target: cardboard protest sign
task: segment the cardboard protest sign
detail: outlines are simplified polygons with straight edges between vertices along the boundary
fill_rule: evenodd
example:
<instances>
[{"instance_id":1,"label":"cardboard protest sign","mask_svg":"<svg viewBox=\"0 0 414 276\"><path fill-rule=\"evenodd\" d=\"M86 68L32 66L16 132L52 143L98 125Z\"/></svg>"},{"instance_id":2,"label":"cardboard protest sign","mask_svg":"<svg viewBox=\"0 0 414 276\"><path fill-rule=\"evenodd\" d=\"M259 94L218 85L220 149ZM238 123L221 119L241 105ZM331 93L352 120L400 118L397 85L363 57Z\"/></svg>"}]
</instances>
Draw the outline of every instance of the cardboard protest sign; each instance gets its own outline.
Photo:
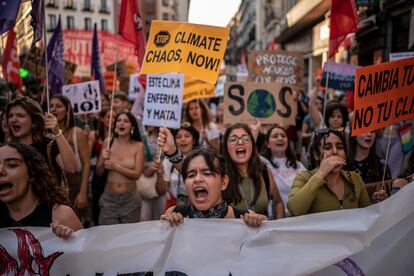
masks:
<instances>
[{"instance_id":1,"label":"cardboard protest sign","mask_svg":"<svg viewBox=\"0 0 414 276\"><path fill-rule=\"evenodd\" d=\"M249 53L248 65L249 77L249 81L272 83L277 83L302 87L303 85L303 70L304 64L302 54L298 52L278 51L253 51Z\"/></svg>"},{"instance_id":2,"label":"cardboard protest sign","mask_svg":"<svg viewBox=\"0 0 414 276\"><path fill-rule=\"evenodd\" d=\"M329 72L328 87L329 88L340 90L354 90L355 75L356 69L359 67L351 64L339 64L332 62L326 62L323 68L323 72L321 81L321 85L326 88L327 75Z\"/></svg>"},{"instance_id":3,"label":"cardboard protest sign","mask_svg":"<svg viewBox=\"0 0 414 276\"><path fill-rule=\"evenodd\" d=\"M153 20L144 59L141 70L141 74L155 74L177 72L186 74L198 79L214 84L217 79L227 43L229 29L225 28L171 21L163 21Z\"/></svg>"},{"instance_id":4,"label":"cardboard protest sign","mask_svg":"<svg viewBox=\"0 0 414 276\"><path fill-rule=\"evenodd\" d=\"M99 85L99 81L91 81L70 85L66 85L62 87L62 94L68 97L71 101L75 116L76 115L85 114L99 112L101 109L101 101Z\"/></svg>"},{"instance_id":5,"label":"cardboard protest sign","mask_svg":"<svg viewBox=\"0 0 414 276\"><path fill-rule=\"evenodd\" d=\"M26 59L22 65L22 67L30 72L30 74L36 76L37 73L40 79L45 79L45 67L42 63L42 60L44 56L44 50L36 47L32 47L29 54L28 58ZM77 66L77 65L68 61L64 60L65 79L65 83L71 83L72 78L76 70Z\"/></svg>"},{"instance_id":6,"label":"cardboard protest sign","mask_svg":"<svg viewBox=\"0 0 414 276\"><path fill-rule=\"evenodd\" d=\"M185 78L184 87L183 102L186 103L192 100L197 99L216 97L215 89L215 85L187 76Z\"/></svg>"},{"instance_id":7,"label":"cardboard protest sign","mask_svg":"<svg viewBox=\"0 0 414 276\"><path fill-rule=\"evenodd\" d=\"M271 124L280 123L286 125L295 125L295 120L297 112L297 104L294 98L292 87L273 83L258 83L250 82L234 83L230 82L225 84L224 89L224 123L242 122L249 123L254 123L257 117L262 124Z\"/></svg>"},{"instance_id":8,"label":"cardboard protest sign","mask_svg":"<svg viewBox=\"0 0 414 276\"><path fill-rule=\"evenodd\" d=\"M147 74L147 84L145 96L143 124L151 126L165 126L171 128L180 128L183 92L184 80L184 74Z\"/></svg>"},{"instance_id":9,"label":"cardboard protest sign","mask_svg":"<svg viewBox=\"0 0 414 276\"><path fill-rule=\"evenodd\" d=\"M378 129L396 123L400 121L414 118L414 58L410 58L361 68L357 69L355 83L356 89L354 95L354 116L352 124L352 135L357 135Z\"/></svg>"}]
</instances>

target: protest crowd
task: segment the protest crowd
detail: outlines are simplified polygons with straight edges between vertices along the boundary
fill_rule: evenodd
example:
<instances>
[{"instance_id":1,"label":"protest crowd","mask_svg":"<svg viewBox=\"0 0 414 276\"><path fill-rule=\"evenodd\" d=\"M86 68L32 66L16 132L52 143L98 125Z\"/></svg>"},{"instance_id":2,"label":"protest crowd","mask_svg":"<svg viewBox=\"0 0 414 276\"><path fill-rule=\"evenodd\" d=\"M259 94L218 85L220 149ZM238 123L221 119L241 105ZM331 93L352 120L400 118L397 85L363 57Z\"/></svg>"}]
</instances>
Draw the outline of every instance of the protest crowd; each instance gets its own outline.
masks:
<instances>
[{"instance_id":1,"label":"protest crowd","mask_svg":"<svg viewBox=\"0 0 414 276\"><path fill-rule=\"evenodd\" d=\"M351 67L351 78L339 76L346 67L328 61L325 66L309 73L316 77L311 90L305 91L299 73L303 64L300 54L279 50L248 53L249 63L247 80L224 81L223 94L217 96L215 83L221 73L218 69L223 57L228 31L211 28L210 47L203 43L203 32L195 28L186 34L185 24L176 27L172 22L161 22L148 41L146 56L138 54L141 72L134 80L140 93L131 98L131 91L123 91L115 85L109 91L102 83L102 73L92 64L93 76L79 83L69 84L57 76L54 52L47 50L54 75L49 80L49 85L33 75L17 84L8 76L0 80L1 105L0 110L0 228L39 226L49 227L55 235L64 239L75 239L74 232L92 227L160 220L174 228L192 218L216 218L239 219L252 228L261 228L264 222L317 213L369 207L390 198L414 181L414 116L412 90L413 74L407 69L414 64L413 58L368 68ZM150 44L160 42L160 30L177 28L181 38L165 42L174 44L174 56ZM381 102L376 94L396 92L401 89L406 97L395 98L391 124L387 123L392 101ZM260 68L271 56L282 69L267 76ZM397 68L388 75L387 83L377 87L377 73L385 71ZM334 81L343 81L351 86L343 90L331 88ZM187 68L175 67L181 59L185 60ZM376 103L372 109L370 99Z\"/></svg>"}]
</instances>

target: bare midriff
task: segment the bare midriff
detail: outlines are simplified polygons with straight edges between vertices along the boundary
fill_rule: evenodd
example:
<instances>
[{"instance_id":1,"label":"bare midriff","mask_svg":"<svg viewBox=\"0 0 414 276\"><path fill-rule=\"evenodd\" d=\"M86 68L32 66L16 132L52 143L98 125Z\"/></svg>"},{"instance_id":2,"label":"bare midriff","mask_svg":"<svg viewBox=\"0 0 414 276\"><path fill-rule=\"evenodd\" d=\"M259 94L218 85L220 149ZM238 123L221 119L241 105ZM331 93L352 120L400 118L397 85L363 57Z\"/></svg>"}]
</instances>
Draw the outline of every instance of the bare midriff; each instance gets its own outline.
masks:
<instances>
[{"instance_id":1,"label":"bare midriff","mask_svg":"<svg viewBox=\"0 0 414 276\"><path fill-rule=\"evenodd\" d=\"M108 175L108 179L105 188L108 192L118 194L123 194L133 190L136 189L136 181L130 179L123 176L123 175L113 171L110 171Z\"/></svg>"}]
</instances>

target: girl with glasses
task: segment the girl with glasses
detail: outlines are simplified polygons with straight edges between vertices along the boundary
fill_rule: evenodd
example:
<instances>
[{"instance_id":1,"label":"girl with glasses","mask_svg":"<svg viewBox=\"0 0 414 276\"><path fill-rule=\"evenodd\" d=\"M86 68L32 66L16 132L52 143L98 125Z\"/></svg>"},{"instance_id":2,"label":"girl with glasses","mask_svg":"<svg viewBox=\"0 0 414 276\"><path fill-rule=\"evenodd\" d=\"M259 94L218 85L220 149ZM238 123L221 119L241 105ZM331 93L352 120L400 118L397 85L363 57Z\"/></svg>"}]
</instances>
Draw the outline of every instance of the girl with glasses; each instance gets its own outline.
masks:
<instances>
[{"instance_id":1,"label":"girl with glasses","mask_svg":"<svg viewBox=\"0 0 414 276\"><path fill-rule=\"evenodd\" d=\"M226 131L223 138L222 150L222 154L225 160L227 173L229 177L229 184L224 195L224 199L235 208L246 209L265 215L266 215L269 201L273 199L273 204L272 208L274 214L268 214L270 216L280 218L284 218L284 206L273 177L270 173L267 168L260 160L251 130L246 124L236 123L231 125Z\"/></svg>"}]
</instances>

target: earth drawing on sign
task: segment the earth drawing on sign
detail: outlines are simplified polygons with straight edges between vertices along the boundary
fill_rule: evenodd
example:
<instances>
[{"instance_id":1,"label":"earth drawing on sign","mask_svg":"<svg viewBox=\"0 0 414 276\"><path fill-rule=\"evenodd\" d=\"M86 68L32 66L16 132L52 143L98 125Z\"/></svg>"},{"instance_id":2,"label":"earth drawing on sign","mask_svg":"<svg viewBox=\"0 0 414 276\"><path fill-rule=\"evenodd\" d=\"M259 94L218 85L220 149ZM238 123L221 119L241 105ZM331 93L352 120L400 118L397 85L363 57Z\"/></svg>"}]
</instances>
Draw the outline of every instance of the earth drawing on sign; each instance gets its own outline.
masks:
<instances>
[{"instance_id":1,"label":"earth drawing on sign","mask_svg":"<svg viewBox=\"0 0 414 276\"><path fill-rule=\"evenodd\" d=\"M275 100L273 96L270 92L266 90L258 89L259 90L254 90L250 95L247 101L247 109L250 114L254 117L259 118L267 118L271 117L276 110L276 104Z\"/></svg>"}]
</instances>

